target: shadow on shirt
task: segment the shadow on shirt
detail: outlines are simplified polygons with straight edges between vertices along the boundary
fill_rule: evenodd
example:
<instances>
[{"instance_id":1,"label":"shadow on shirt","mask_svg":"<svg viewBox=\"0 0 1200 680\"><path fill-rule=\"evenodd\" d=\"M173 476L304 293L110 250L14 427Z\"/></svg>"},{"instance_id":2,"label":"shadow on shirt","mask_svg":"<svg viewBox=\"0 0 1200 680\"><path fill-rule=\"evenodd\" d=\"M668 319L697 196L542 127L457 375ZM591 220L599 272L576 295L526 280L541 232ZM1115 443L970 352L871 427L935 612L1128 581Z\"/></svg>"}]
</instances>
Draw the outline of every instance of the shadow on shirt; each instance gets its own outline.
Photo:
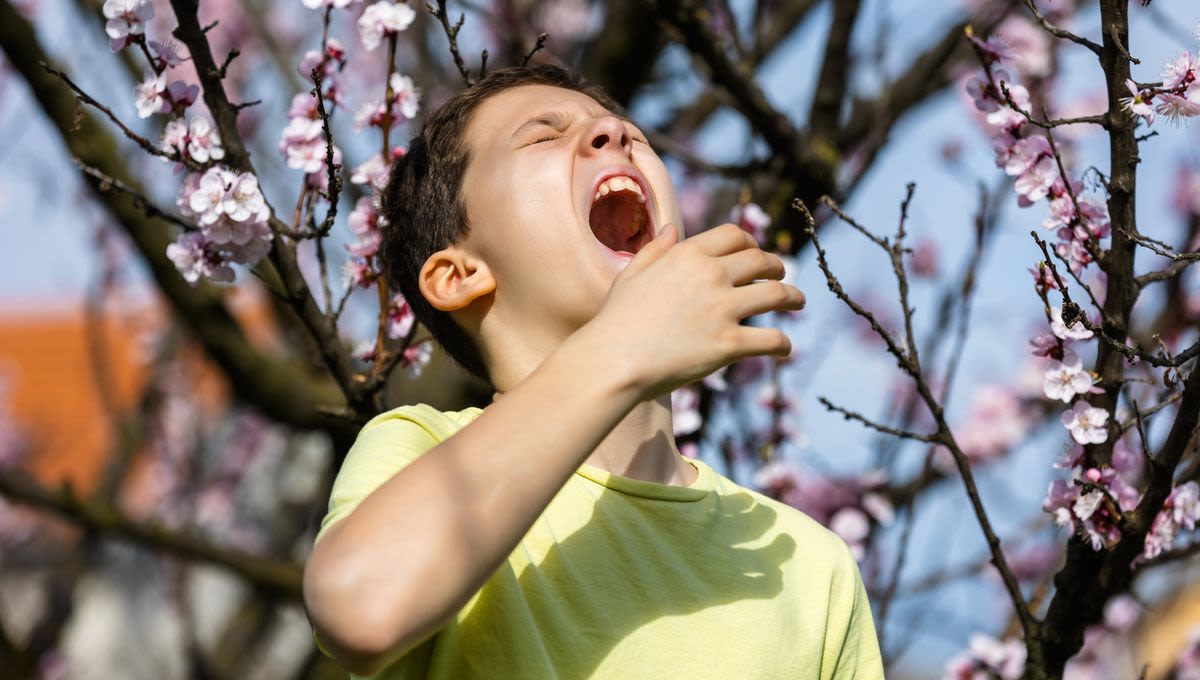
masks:
<instances>
[{"instance_id":1,"label":"shadow on shirt","mask_svg":"<svg viewBox=\"0 0 1200 680\"><path fill-rule=\"evenodd\" d=\"M759 666L779 643L761 631L779 630L788 611L773 600L784 590L783 565L794 557L797 542L777 525L778 512L747 493L720 495L714 490L698 501L678 501L642 498L588 483L586 487L597 492L589 521L567 536L543 512L513 553L520 553L539 543L535 532L553 543L541 558L525 552L533 562L517 571L511 557L500 566L458 618L416 652L418 666L430 661L431 677L469 677L560 678L589 677L612 654L605 667L616 669L627 677L660 677L659 663L676 677L682 665L701 663L712 655L746 655ZM735 641L755 638L757 628L762 650ZM737 607L715 611L715 607L740 602ZM551 504L571 501L557 496ZM667 621L663 617L687 617Z\"/></svg>"}]
</instances>

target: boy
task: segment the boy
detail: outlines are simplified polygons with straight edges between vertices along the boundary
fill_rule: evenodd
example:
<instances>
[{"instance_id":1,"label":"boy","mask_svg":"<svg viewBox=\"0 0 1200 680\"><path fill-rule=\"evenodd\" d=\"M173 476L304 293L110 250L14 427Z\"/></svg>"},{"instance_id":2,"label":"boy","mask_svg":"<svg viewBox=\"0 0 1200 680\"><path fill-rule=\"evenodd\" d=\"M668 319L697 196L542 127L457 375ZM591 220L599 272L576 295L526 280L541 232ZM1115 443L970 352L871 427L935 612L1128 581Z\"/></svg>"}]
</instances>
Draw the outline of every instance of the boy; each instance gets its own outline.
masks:
<instances>
[{"instance_id":1,"label":"boy","mask_svg":"<svg viewBox=\"0 0 1200 680\"><path fill-rule=\"evenodd\" d=\"M421 403L379 414L365 426L341 467L304 578L305 603L321 647L355 675L383 678L702 678L877 679L883 677L871 613L857 567L844 542L799 511L735 484L702 462L680 456L672 435L670 392L747 355L789 355L792 346L780 330L739 324L748 315L804 307L803 293L781 280L783 262L734 225L723 225L680 242L680 211L667 170L639 131L600 89L555 66L532 66L498 70L438 108L393 169L383 200L383 268L391 283L407 297L418 318L461 365L493 384L497 392L488 408L444 412Z\"/></svg>"}]
</instances>

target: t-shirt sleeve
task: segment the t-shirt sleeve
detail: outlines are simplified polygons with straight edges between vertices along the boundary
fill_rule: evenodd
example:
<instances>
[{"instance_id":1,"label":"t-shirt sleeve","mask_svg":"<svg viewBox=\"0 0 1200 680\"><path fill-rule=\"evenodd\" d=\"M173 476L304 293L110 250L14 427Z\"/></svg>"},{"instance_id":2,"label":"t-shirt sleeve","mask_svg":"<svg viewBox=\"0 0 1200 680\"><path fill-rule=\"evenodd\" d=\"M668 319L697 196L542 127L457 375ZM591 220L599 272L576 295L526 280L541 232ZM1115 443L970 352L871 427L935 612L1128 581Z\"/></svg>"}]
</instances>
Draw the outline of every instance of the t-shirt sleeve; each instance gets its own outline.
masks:
<instances>
[{"instance_id":1,"label":"t-shirt sleeve","mask_svg":"<svg viewBox=\"0 0 1200 680\"><path fill-rule=\"evenodd\" d=\"M881 655L870 605L858 566L847 545L838 538L837 558L831 584L828 625L825 637L822 668L822 680L884 680Z\"/></svg>"},{"instance_id":2,"label":"t-shirt sleeve","mask_svg":"<svg viewBox=\"0 0 1200 680\"><path fill-rule=\"evenodd\" d=\"M348 516L362 501L402 469L448 436L446 415L424 403L399 407L375 417L363 427L347 454L333 484L327 510L313 543L319 542L332 525Z\"/></svg>"}]
</instances>

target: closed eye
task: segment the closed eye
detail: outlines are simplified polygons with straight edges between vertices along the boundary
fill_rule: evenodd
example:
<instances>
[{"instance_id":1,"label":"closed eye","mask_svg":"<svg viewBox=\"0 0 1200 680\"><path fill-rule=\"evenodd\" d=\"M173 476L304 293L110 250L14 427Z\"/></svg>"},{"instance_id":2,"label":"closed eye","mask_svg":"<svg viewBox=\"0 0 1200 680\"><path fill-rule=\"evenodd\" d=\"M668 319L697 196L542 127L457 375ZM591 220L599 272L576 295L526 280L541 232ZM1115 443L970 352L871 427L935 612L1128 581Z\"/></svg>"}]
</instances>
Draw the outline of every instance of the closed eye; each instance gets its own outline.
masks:
<instances>
[{"instance_id":1,"label":"closed eye","mask_svg":"<svg viewBox=\"0 0 1200 680\"><path fill-rule=\"evenodd\" d=\"M530 143L535 144L556 140L560 137L554 136L543 136Z\"/></svg>"}]
</instances>

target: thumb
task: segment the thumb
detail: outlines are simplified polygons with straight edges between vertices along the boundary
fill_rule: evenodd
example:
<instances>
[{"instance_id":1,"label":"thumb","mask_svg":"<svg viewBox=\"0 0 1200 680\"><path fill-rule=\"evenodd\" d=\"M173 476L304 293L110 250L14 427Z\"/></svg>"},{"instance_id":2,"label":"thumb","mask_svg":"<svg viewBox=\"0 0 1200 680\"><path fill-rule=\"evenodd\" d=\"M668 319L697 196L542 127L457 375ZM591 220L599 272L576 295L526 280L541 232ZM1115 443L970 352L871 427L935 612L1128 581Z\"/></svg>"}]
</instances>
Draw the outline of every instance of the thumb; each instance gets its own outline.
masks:
<instances>
[{"instance_id":1,"label":"thumb","mask_svg":"<svg viewBox=\"0 0 1200 680\"><path fill-rule=\"evenodd\" d=\"M625 271L631 273L639 271L658 259L672 246L679 241L679 230L672 224L668 222L663 224L653 238L639 250L625 267Z\"/></svg>"}]
</instances>

